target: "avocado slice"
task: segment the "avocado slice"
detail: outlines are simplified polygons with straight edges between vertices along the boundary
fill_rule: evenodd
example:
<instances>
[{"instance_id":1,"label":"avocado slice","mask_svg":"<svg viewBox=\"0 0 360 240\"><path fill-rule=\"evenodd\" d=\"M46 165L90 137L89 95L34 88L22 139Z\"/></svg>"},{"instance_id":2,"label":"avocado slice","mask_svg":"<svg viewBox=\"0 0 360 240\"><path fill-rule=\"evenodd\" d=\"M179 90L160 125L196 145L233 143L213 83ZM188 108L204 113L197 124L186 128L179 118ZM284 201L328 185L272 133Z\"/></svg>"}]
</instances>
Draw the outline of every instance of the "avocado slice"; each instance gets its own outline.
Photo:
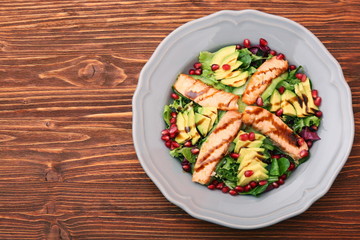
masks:
<instances>
[{"instance_id":1,"label":"avocado slice","mask_svg":"<svg viewBox=\"0 0 360 240\"><path fill-rule=\"evenodd\" d=\"M283 94L281 96L281 102L280 106L283 110L283 114L291 116L297 116L296 110L291 103L291 98L293 98L292 92L289 90L285 90Z\"/></svg>"},{"instance_id":2,"label":"avocado slice","mask_svg":"<svg viewBox=\"0 0 360 240\"><path fill-rule=\"evenodd\" d=\"M293 92L289 90L285 90L285 92L283 94L284 98L286 98L286 101L292 104L295 109L297 118L298 117L305 117L307 113L304 110L300 105L298 95Z\"/></svg>"},{"instance_id":3,"label":"avocado slice","mask_svg":"<svg viewBox=\"0 0 360 240\"><path fill-rule=\"evenodd\" d=\"M263 142L262 140L248 141L239 141L241 140L237 141L235 146L234 151L235 153L239 153L242 148L257 148L262 147L260 146L264 143Z\"/></svg>"},{"instance_id":4,"label":"avocado slice","mask_svg":"<svg viewBox=\"0 0 360 240\"><path fill-rule=\"evenodd\" d=\"M241 148L240 153L239 151L240 156L237 160L240 164L245 157L250 158L255 158L255 157L259 159L263 159L263 153L265 149L263 148L257 148L254 147L250 148Z\"/></svg>"},{"instance_id":5,"label":"avocado slice","mask_svg":"<svg viewBox=\"0 0 360 240\"><path fill-rule=\"evenodd\" d=\"M270 112L275 112L280 109L281 101L281 96L278 90L276 89L275 89L272 94L270 98L270 103L271 105Z\"/></svg>"},{"instance_id":6,"label":"avocado slice","mask_svg":"<svg viewBox=\"0 0 360 240\"><path fill-rule=\"evenodd\" d=\"M210 118L211 122L210 123L209 132L210 130L214 124L217 118L217 108L215 107L202 107L198 109L198 112L203 115Z\"/></svg>"},{"instance_id":7,"label":"avocado slice","mask_svg":"<svg viewBox=\"0 0 360 240\"><path fill-rule=\"evenodd\" d=\"M179 132L175 139L175 141L181 144L190 139L190 135L188 134L186 130L187 126L187 115L188 114L179 112L177 115L176 120L176 124Z\"/></svg>"},{"instance_id":8,"label":"avocado slice","mask_svg":"<svg viewBox=\"0 0 360 240\"><path fill-rule=\"evenodd\" d=\"M234 87L239 87L245 84L249 76L249 72L247 71L242 72L238 71L233 71L235 72L239 72L239 74L237 76L229 78L226 78L220 81L225 85L226 85Z\"/></svg>"},{"instance_id":9,"label":"avocado slice","mask_svg":"<svg viewBox=\"0 0 360 240\"><path fill-rule=\"evenodd\" d=\"M307 103L308 111L306 112L311 113L313 113L318 110L318 108L314 103L311 91L310 80L308 77L304 82L301 82L302 86L303 84L304 91L306 95L307 99Z\"/></svg>"},{"instance_id":10,"label":"avocado slice","mask_svg":"<svg viewBox=\"0 0 360 240\"><path fill-rule=\"evenodd\" d=\"M224 47L218 50L214 55L211 61L211 63L210 65L216 64L220 66L221 66L225 58L236 51L236 47L235 45L231 45L231 46Z\"/></svg>"},{"instance_id":11,"label":"avocado slice","mask_svg":"<svg viewBox=\"0 0 360 240\"><path fill-rule=\"evenodd\" d=\"M199 113L195 113L195 122L198 130L202 136L206 136L210 129L211 124L211 120L210 118Z\"/></svg>"},{"instance_id":12,"label":"avocado slice","mask_svg":"<svg viewBox=\"0 0 360 240\"><path fill-rule=\"evenodd\" d=\"M222 65L224 64L235 65L235 64L237 61L238 55L239 57L239 52L237 51L235 51L224 58L221 64Z\"/></svg>"},{"instance_id":13,"label":"avocado slice","mask_svg":"<svg viewBox=\"0 0 360 240\"><path fill-rule=\"evenodd\" d=\"M221 68L217 70L216 70L214 75L216 80L224 79L227 78L236 76L231 74L233 74L233 72L231 72L241 66L242 62L240 61L236 61L235 63L229 64L231 68L228 70L224 70ZM222 66L221 64L220 68Z\"/></svg>"},{"instance_id":14,"label":"avocado slice","mask_svg":"<svg viewBox=\"0 0 360 240\"><path fill-rule=\"evenodd\" d=\"M262 94L261 96L263 100L264 101L271 96L276 88L277 85L288 77L288 72L285 72L278 77L272 80L271 84L268 86Z\"/></svg>"},{"instance_id":15,"label":"avocado slice","mask_svg":"<svg viewBox=\"0 0 360 240\"><path fill-rule=\"evenodd\" d=\"M295 83L294 88L295 92L298 97L300 106L301 106L303 114L305 115L309 115L308 111L307 110L307 98L303 85L300 83L296 84Z\"/></svg>"},{"instance_id":16,"label":"avocado slice","mask_svg":"<svg viewBox=\"0 0 360 240\"><path fill-rule=\"evenodd\" d=\"M245 168L240 172L238 174L238 180L237 184L240 186L244 186L251 182L252 181L258 182L262 180L265 180L269 178L268 173L268 171L263 167L259 165L252 165ZM251 170L255 173L249 177L246 177L244 174L245 170L246 172L247 170Z\"/></svg>"},{"instance_id":17,"label":"avocado slice","mask_svg":"<svg viewBox=\"0 0 360 240\"><path fill-rule=\"evenodd\" d=\"M188 133L191 139L192 145L195 145L196 143L200 138L201 137L196 128L195 114L194 111L193 107L192 107L187 110L187 113L188 119L187 123L190 130Z\"/></svg>"}]
</instances>

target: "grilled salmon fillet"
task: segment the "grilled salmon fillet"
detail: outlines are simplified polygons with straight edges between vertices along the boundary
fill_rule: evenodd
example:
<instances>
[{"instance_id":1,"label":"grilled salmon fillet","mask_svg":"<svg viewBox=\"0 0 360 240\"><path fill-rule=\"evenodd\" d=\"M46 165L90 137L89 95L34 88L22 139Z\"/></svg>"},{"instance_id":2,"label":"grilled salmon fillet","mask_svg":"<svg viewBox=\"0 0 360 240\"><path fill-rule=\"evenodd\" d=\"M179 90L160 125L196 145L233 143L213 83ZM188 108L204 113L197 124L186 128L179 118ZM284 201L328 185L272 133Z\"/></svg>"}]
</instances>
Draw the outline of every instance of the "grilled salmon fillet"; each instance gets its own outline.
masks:
<instances>
[{"instance_id":1,"label":"grilled salmon fillet","mask_svg":"<svg viewBox=\"0 0 360 240\"><path fill-rule=\"evenodd\" d=\"M180 93L186 97L194 101L200 105L206 107L215 107L221 110L229 111L230 110L238 110L238 106L237 102L239 98L239 96L220 90L214 88L208 85L185 74L180 74L175 83L174 88Z\"/></svg>"},{"instance_id":2,"label":"grilled salmon fillet","mask_svg":"<svg viewBox=\"0 0 360 240\"><path fill-rule=\"evenodd\" d=\"M270 84L274 78L276 78L286 71L288 68L288 62L285 60L280 60L273 56L271 59L265 61L257 70L251 77L242 96L242 101L247 104L250 105L255 103L257 99L265 90Z\"/></svg>"},{"instance_id":3,"label":"grilled salmon fillet","mask_svg":"<svg viewBox=\"0 0 360 240\"><path fill-rule=\"evenodd\" d=\"M241 113L234 111L227 111L220 120L213 132L209 135L207 139L202 145L195 165L193 174L192 181L197 182L202 184L206 184L210 181L212 172L214 171L216 166L221 159L226 153L228 149L229 145L233 140L238 132L241 124Z\"/></svg>"},{"instance_id":4,"label":"grilled salmon fillet","mask_svg":"<svg viewBox=\"0 0 360 240\"><path fill-rule=\"evenodd\" d=\"M242 122L247 125L251 125L255 129L267 136L276 144L286 153L290 156L297 162L301 157L301 152L304 150L308 151L308 147L305 141L299 141L299 139L303 139L300 136L293 132L293 130L286 125L281 119L265 109L255 106L247 106L244 111L242 117ZM301 145L298 144L301 143Z\"/></svg>"}]
</instances>

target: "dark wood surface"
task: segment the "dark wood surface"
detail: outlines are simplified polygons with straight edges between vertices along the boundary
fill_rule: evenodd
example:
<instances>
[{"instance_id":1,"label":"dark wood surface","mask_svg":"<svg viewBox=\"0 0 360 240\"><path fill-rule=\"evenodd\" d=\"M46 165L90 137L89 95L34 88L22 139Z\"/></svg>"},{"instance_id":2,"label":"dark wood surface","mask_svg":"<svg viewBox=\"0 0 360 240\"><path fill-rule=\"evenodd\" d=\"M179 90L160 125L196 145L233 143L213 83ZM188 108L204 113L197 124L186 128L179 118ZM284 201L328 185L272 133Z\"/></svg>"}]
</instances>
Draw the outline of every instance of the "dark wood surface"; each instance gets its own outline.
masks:
<instances>
[{"instance_id":1,"label":"dark wood surface","mask_svg":"<svg viewBox=\"0 0 360 240\"><path fill-rule=\"evenodd\" d=\"M289 18L302 24L309 29L321 40L342 66L345 77L352 90L356 124L359 124L360 92L360 2L356 0L276 1L256 1L146 0L78 0L45 1L35 0L2 0L0 4L0 225L0 239L224 239L244 238L249 239L314 238L360 239L360 136L356 133L353 149L347 162L328 193L302 214L267 228L246 231L231 229L192 218L181 209L167 201L141 168L133 147L132 136L132 99L141 69L162 39L179 26L191 20L225 9L236 10L255 9Z\"/></svg>"}]
</instances>

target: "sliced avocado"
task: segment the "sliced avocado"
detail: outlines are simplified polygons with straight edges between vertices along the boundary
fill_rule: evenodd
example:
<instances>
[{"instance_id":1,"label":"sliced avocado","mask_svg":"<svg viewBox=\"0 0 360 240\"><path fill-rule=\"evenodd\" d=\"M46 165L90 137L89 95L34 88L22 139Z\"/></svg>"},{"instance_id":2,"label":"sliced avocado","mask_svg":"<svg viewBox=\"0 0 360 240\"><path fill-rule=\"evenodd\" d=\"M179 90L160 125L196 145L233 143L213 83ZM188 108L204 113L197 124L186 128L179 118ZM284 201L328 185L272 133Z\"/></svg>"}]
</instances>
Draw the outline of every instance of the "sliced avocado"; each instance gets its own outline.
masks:
<instances>
[{"instance_id":1,"label":"sliced avocado","mask_svg":"<svg viewBox=\"0 0 360 240\"><path fill-rule=\"evenodd\" d=\"M224 58L221 64L221 66L224 64L235 65L235 64L237 61L238 55L239 57L239 52L237 51L235 51Z\"/></svg>"},{"instance_id":2,"label":"sliced avocado","mask_svg":"<svg viewBox=\"0 0 360 240\"><path fill-rule=\"evenodd\" d=\"M201 107L203 108L199 108L198 112L203 115L210 118L211 120L209 131L211 129L217 118L217 108L215 107Z\"/></svg>"},{"instance_id":3,"label":"sliced avocado","mask_svg":"<svg viewBox=\"0 0 360 240\"><path fill-rule=\"evenodd\" d=\"M240 156L237 160L240 164L245 157L250 158L254 158L263 159L263 157L262 153L263 153L265 149L263 148L241 148L240 153L239 151Z\"/></svg>"},{"instance_id":4,"label":"sliced avocado","mask_svg":"<svg viewBox=\"0 0 360 240\"><path fill-rule=\"evenodd\" d=\"M283 94L284 99L286 99L286 101L292 104L295 109L297 118L298 117L305 117L307 111L303 112L303 109L300 105L298 95L293 92L289 90L285 90L285 92Z\"/></svg>"},{"instance_id":5,"label":"sliced avocado","mask_svg":"<svg viewBox=\"0 0 360 240\"><path fill-rule=\"evenodd\" d=\"M190 136L192 144L195 145L196 143L200 138L201 137L196 128L196 124L195 117L194 109L192 107L187 110L188 119L187 123L190 129L190 131L188 133L189 137Z\"/></svg>"},{"instance_id":6,"label":"sliced avocado","mask_svg":"<svg viewBox=\"0 0 360 240\"><path fill-rule=\"evenodd\" d=\"M271 96L276 88L276 87L281 81L285 80L288 76L288 72L285 72L278 77L272 80L271 84L268 86L262 94L261 96L263 100L264 101Z\"/></svg>"},{"instance_id":7,"label":"sliced avocado","mask_svg":"<svg viewBox=\"0 0 360 240\"><path fill-rule=\"evenodd\" d=\"M300 83L296 84L295 83L294 88L295 92L298 97L300 106L301 106L302 110L302 111L304 114L305 115L309 115L309 113L307 111L307 98L303 85Z\"/></svg>"},{"instance_id":8,"label":"sliced avocado","mask_svg":"<svg viewBox=\"0 0 360 240\"><path fill-rule=\"evenodd\" d=\"M310 81L308 77L306 80L306 81L300 83L303 85L305 93L307 97L308 102L307 100L308 113L313 113L318 110L318 108L314 103L311 90Z\"/></svg>"},{"instance_id":9,"label":"sliced avocado","mask_svg":"<svg viewBox=\"0 0 360 240\"><path fill-rule=\"evenodd\" d=\"M268 173L266 169L258 165L254 166L252 166L248 168L243 169L243 171L238 174L238 180L237 184L240 186L244 186L246 185L252 181L258 182L262 180L265 180L269 178ZM255 173L249 177L246 177L244 174L245 170L246 172L247 170L251 170Z\"/></svg>"},{"instance_id":10,"label":"sliced avocado","mask_svg":"<svg viewBox=\"0 0 360 240\"><path fill-rule=\"evenodd\" d=\"M233 64L229 64L231 68L228 70L224 70L221 68L215 71L215 76L214 74L216 80L224 79L230 77L232 77L232 73L233 73L232 71L238 68L242 63L241 61L237 61ZM220 68L222 66L221 64Z\"/></svg>"},{"instance_id":11,"label":"sliced avocado","mask_svg":"<svg viewBox=\"0 0 360 240\"><path fill-rule=\"evenodd\" d=\"M254 141L237 141L235 146L234 151L235 153L239 153L241 151L239 150L245 147L248 148L257 148L262 147L260 146L264 143L263 142L262 140L256 140Z\"/></svg>"},{"instance_id":12,"label":"sliced avocado","mask_svg":"<svg viewBox=\"0 0 360 240\"><path fill-rule=\"evenodd\" d=\"M236 47L235 45L231 45L231 46L224 47L218 50L214 55L211 61L211 66L212 64L216 64L220 66L221 66L224 59L228 56L236 51Z\"/></svg>"},{"instance_id":13,"label":"sliced avocado","mask_svg":"<svg viewBox=\"0 0 360 240\"><path fill-rule=\"evenodd\" d=\"M175 141L181 144L190 139L190 137L186 130L187 124L187 114L184 114L180 112L177 114L176 123L177 127L179 132L175 139Z\"/></svg>"},{"instance_id":14,"label":"sliced avocado","mask_svg":"<svg viewBox=\"0 0 360 240\"><path fill-rule=\"evenodd\" d=\"M285 91L281 96L281 104L280 106L283 110L283 114L291 116L297 116L295 108L293 106L289 100L290 99L293 97L292 92L289 90L285 90Z\"/></svg>"},{"instance_id":15,"label":"sliced avocado","mask_svg":"<svg viewBox=\"0 0 360 240\"><path fill-rule=\"evenodd\" d=\"M271 112L275 112L280 109L281 101L281 96L278 90L276 89L275 89L272 94L270 98L270 102L271 106L270 110Z\"/></svg>"},{"instance_id":16,"label":"sliced avocado","mask_svg":"<svg viewBox=\"0 0 360 240\"><path fill-rule=\"evenodd\" d=\"M195 122L198 130L202 136L206 136L210 129L211 124L211 120L210 118L199 113L195 113Z\"/></svg>"},{"instance_id":17,"label":"sliced avocado","mask_svg":"<svg viewBox=\"0 0 360 240\"><path fill-rule=\"evenodd\" d=\"M249 76L249 72L248 71L244 71L237 75L237 76L229 78L226 78L220 81L224 84L225 85L226 85L234 87L239 87L245 84ZM239 71L233 71L236 72L241 72Z\"/></svg>"}]
</instances>

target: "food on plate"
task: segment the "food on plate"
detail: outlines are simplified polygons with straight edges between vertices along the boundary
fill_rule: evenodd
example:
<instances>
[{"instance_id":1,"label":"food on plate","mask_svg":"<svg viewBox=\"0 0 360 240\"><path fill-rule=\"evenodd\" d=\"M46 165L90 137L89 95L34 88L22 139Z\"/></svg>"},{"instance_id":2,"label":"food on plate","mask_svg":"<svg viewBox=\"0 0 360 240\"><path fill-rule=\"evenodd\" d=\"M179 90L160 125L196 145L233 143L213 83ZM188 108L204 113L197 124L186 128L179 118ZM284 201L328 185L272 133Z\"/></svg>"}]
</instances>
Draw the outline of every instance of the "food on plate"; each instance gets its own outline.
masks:
<instances>
[{"instance_id":1,"label":"food on plate","mask_svg":"<svg viewBox=\"0 0 360 240\"><path fill-rule=\"evenodd\" d=\"M183 170L192 174L192 181L206 186L211 190L218 189L225 193L233 195L252 195L256 196L281 186L297 167L310 158L310 150L314 143L321 139L317 133L323 115L319 108L321 104L321 98L317 90L313 89L311 81L301 66L290 65L284 54L278 53L269 47L266 40L260 38L259 45L252 45L249 39L245 39L243 47L239 44L225 46L214 52L201 51L198 60L186 74L179 74L173 86L172 101L164 107L163 118L167 127L162 131L161 139L170 150L170 155L179 160Z\"/></svg>"}]
</instances>

